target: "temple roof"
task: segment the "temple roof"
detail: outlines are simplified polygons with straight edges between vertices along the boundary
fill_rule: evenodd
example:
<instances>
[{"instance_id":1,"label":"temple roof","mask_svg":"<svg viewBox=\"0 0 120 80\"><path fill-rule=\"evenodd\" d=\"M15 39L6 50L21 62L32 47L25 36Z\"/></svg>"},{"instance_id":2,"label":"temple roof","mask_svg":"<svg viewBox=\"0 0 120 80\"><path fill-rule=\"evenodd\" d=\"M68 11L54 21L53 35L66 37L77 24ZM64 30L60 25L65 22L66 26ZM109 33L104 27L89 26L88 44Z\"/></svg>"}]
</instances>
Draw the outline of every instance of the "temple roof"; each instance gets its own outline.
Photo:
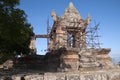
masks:
<instances>
[{"instance_id":1,"label":"temple roof","mask_svg":"<svg viewBox=\"0 0 120 80\"><path fill-rule=\"evenodd\" d=\"M82 18L77 10L74 6L72 2L70 2L68 6L65 10L62 16L60 17L69 19L73 18L76 19L74 18L78 19L82 19Z\"/></svg>"},{"instance_id":2,"label":"temple roof","mask_svg":"<svg viewBox=\"0 0 120 80\"><path fill-rule=\"evenodd\" d=\"M61 24L64 28L65 26L68 27L82 27L82 24L84 21L77 10L74 6L72 2L70 2L68 6L65 10L63 14L60 18L61 20Z\"/></svg>"}]
</instances>

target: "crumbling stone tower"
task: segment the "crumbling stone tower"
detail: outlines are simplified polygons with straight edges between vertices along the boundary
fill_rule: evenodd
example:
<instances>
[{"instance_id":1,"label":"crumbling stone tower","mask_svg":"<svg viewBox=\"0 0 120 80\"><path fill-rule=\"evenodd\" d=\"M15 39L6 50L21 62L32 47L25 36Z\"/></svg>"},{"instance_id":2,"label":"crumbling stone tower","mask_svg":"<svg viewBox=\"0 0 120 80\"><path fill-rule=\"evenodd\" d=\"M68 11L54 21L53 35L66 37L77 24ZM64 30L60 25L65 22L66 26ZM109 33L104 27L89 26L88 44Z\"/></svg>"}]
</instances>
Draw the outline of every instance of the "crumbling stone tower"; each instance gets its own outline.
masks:
<instances>
[{"instance_id":1,"label":"crumbling stone tower","mask_svg":"<svg viewBox=\"0 0 120 80\"><path fill-rule=\"evenodd\" d=\"M53 67L54 69L56 68L60 70L71 68L70 69L78 70L80 61L79 60L80 57L78 53L79 53L80 50L86 48L86 30L88 23L89 25L90 20L90 16L88 16L85 20L81 17L79 13L76 9L72 3L69 3L69 5L65 10L62 16L60 17L59 18L53 9L51 14L53 18L54 22L53 26L49 35L50 40L48 48L49 51L46 56L46 64L48 64L47 66ZM55 61L54 65L53 62L53 61ZM54 56L54 58L50 58L52 57Z\"/></svg>"},{"instance_id":2,"label":"crumbling stone tower","mask_svg":"<svg viewBox=\"0 0 120 80\"><path fill-rule=\"evenodd\" d=\"M52 11L52 15L54 22L50 35L50 39L49 48L51 50L57 49L61 47L65 47L67 49L73 48L71 49L85 48L86 46L86 28L90 21L90 17L89 15L85 21L82 17L81 17L79 13L73 5L71 2L68 7L65 10L62 16L60 17L58 17L56 13L54 12L56 11Z\"/></svg>"}]
</instances>

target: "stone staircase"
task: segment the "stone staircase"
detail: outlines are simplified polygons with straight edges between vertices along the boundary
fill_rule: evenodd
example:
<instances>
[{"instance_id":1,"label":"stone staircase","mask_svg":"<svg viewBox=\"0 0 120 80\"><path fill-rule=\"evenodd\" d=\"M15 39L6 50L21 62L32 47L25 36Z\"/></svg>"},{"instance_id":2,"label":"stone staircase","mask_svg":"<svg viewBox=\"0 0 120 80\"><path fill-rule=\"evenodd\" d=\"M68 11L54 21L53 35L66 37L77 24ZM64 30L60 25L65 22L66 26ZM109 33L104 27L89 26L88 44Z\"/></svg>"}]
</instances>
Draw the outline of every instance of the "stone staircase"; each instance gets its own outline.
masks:
<instances>
[{"instance_id":1,"label":"stone staircase","mask_svg":"<svg viewBox=\"0 0 120 80\"><path fill-rule=\"evenodd\" d=\"M80 60L79 58L80 64L80 68L94 68L99 66L100 65L96 60L96 54L93 53L92 50L87 50L83 49L83 51L82 49L80 53L79 51Z\"/></svg>"}]
</instances>

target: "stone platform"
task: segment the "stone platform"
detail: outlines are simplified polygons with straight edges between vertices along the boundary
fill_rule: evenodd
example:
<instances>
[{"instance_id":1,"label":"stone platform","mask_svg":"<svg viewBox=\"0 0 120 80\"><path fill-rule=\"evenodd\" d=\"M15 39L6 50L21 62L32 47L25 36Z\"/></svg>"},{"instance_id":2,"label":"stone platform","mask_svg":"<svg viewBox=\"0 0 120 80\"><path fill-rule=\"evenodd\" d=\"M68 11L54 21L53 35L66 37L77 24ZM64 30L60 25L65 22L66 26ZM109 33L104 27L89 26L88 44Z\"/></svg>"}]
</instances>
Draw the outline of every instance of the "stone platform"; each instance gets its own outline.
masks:
<instances>
[{"instance_id":1,"label":"stone platform","mask_svg":"<svg viewBox=\"0 0 120 80\"><path fill-rule=\"evenodd\" d=\"M0 80L6 80L4 79L9 80L120 80L120 69L106 69L108 70L103 69L102 70L92 71L79 71L75 72L77 71L73 72L75 71L71 72L54 72L56 73L50 72L45 72L47 73L43 72L35 71L30 71L30 70L26 72L27 71L20 72L16 74L11 75L11 74L4 75L6 74L3 75L5 76L1 76L1 72L0 74Z\"/></svg>"}]
</instances>

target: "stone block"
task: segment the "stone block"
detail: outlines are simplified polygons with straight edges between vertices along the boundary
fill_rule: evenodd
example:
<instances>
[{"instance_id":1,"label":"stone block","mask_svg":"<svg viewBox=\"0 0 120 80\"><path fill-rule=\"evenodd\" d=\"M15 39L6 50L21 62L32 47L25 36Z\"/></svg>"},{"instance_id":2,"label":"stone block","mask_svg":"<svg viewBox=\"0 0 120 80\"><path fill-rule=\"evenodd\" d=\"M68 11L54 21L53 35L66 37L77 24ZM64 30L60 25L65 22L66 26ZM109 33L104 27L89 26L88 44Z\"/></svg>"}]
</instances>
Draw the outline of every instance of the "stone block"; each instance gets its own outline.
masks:
<instances>
[{"instance_id":1,"label":"stone block","mask_svg":"<svg viewBox=\"0 0 120 80\"><path fill-rule=\"evenodd\" d=\"M68 74L66 75L67 79L65 80L81 80L79 74Z\"/></svg>"},{"instance_id":2,"label":"stone block","mask_svg":"<svg viewBox=\"0 0 120 80\"><path fill-rule=\"evenodd\" d=\"M44 80L56 80L56 76L54 74L50 73L46 73L44 76Z\"/></svg>"}]
</instances>

